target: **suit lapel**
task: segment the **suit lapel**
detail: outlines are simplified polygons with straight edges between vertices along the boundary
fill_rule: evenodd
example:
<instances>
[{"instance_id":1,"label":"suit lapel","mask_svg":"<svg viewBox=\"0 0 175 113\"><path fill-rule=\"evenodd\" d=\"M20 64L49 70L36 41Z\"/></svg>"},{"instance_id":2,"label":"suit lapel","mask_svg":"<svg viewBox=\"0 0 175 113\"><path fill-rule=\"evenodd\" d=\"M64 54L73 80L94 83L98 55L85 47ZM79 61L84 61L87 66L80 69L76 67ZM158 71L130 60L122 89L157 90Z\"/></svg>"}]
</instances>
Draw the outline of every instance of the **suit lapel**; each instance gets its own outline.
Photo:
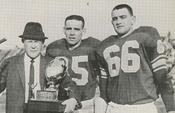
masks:
<instances>
[{"instance_id":1,"label":"suit lapel","mask_svg":"<svg viewBox=\"0 0 175 113\"><path fill-rule=\"evenodd\" d=\"M41 90L43 90L46 85L45 73L46 65L46 61L44 57L44 56L41 55L40 60L40 82Z\"/></svg>"},{"instance_id":2,"label":"suit lapel","mask_svg":"<svg viewBox=\"0 0 175 113\"><path fill-rule=\"evenodd\" d=\"M24 53L20 55L18 59L17 67L18 73L19 71L19 76L21 80L23 88L25 89L25 78L24 63ZM44 57L44 56L41 55L40 62L40 82L41 90L43 90L46 85L45 73L46 65L46 61Z\"/></svg>"},{"instance_id":3,"label":"suit lapel","mask_svg":"<svg viewBox=\"0 0 175 113\"><path fill-rule=\"evenodd\" d=\"M22 85L25 90L25 77L24 64L24 53L20 55L18 59L17 67L19 74L22 84Z\"/></svg>"}]
</instances>

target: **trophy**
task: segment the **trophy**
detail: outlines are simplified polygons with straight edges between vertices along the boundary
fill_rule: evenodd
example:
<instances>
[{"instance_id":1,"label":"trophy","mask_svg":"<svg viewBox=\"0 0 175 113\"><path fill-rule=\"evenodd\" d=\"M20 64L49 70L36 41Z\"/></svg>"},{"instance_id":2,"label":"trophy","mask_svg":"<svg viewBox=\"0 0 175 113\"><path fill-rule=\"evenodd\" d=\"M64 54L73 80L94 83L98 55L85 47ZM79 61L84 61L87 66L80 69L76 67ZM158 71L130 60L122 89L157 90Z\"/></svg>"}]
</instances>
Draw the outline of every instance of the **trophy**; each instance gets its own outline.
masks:
<instances>
[{"instance_id":1,"label":"trophy","mask_svg":"<svg viewBox=\"0 0 175 113\"><path fill-rule=\"evenodd\" d=\"M52 60L46 68L45 76L47 81L48 81L47 85L49 85L49 87L44 89L45 90L37 90L36 93L36 98L29 100L28 105L28 107L29 113L33 113L33 111L42 111L51 113L49 112L63 112L65 108L65 106L61 104L61 102L59 99L58 101L59 89L60 88L58 82L62 78L67 75L67 72L68 62L67 58L63 57L56 57L56 58Z\"/></svg>"},{"instance_id":2,"label":"trophy","mask_svg":"<svg viewBox=\"0 0 175 113\"><path fill-rule=\"evenodd\" d=\"M56 84L58 80L59 80L64 77L67 73L66 71L67 67L67 63L68 63L66 58L62 57L56 57L55 59L50 62L46 69L45 76L46 74L46 79L48 82L49 87L47 88L43 91L37 91L36 98L36 100L53 101L58 101L59 85L60 84Z\"/></svg>"}]
</instances>

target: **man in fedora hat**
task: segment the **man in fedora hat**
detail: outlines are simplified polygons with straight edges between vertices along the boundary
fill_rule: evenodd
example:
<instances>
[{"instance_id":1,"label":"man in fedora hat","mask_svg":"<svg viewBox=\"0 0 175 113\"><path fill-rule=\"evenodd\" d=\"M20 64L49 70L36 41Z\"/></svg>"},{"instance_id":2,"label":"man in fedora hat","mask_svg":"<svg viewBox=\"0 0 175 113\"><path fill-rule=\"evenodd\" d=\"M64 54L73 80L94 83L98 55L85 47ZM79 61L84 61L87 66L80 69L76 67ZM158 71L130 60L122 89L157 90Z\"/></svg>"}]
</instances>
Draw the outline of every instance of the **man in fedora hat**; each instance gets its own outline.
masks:
<instances>
[{"instance_id":1,"label":"man in fedora hat","mask_svg":"<svg viewBox=\"0 0 175 113\"><path fill-rule=\"evenodd\" d=\"M7 59L1 64L0 69L0 94L6 87L6 113L23 113L28 112L22 109L25 108L25 103L29 102L28 101L34 93L31 93L31 90L29 91L31 85L30 82L33 82L33 89L37 90L42 89L44 88L45 80L45 76L44 76L46 64L44 57L40 54L42 50L42 47L44 43L45 39L49 39L44 35L41 24L36 22L28 22L25 27L23 34L23 35L18 36L23 39L21 39L23 44L24 44L24 48L25 52L23 54L11 57ZM33 77L29 77L32 75L37 75Z\"/></svg>"},{"instance_id":2,"label":"man in fedora hat","mask_svg":"<svg viewBox=\"0 0 175 113\"><path fill-rule=\"evenodd\" d=\"M23 45L24 43L24 48L25 52L23 54L11 57L7 59L1 64L0 69L0 94L6 87L6 113L27 113L27 106L26 106L29 99L34 98L35 98L36 94L36 90L43 90L46 85L45 72L46 66L46 62L44 58L41 54L42 49L45 39L49 39L44 35L41 24L37 22L28 22L25 27L23 34L23 35L18 36L21 38ZM70 107L68 110L72 110L71 109L71 104L67 105L66 106ZM70 81L70 82L72 86L75 84ZM73 93L77 90L73 88L74 92ZM76 95L74 95L74 98L76 98Z\"/></svg>"}]
</instances>

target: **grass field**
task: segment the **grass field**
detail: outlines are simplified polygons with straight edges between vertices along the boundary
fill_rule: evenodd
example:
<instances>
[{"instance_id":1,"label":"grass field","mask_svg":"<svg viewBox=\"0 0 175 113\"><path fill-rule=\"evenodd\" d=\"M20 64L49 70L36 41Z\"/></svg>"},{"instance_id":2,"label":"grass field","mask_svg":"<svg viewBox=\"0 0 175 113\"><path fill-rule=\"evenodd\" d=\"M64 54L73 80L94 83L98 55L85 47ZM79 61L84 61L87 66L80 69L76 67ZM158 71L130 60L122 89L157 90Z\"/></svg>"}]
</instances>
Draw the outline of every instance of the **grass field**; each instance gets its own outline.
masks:
<instances>
[{"instance_id":1,"label":"grass field","mask_svg":"<svg viewBox=\"0 0 175 113\"><path fill-rule=\"evenodd\" d=\"M3 93L1 94L0 95L0 113L5 113L5 103L6 95L7 94ZM155 103L156 107L157 105L158 111L160 113L166 113L166 111L163 103L160 97ZM98 91L96 95L99 95Z\"/></svg>"}]
</instances>

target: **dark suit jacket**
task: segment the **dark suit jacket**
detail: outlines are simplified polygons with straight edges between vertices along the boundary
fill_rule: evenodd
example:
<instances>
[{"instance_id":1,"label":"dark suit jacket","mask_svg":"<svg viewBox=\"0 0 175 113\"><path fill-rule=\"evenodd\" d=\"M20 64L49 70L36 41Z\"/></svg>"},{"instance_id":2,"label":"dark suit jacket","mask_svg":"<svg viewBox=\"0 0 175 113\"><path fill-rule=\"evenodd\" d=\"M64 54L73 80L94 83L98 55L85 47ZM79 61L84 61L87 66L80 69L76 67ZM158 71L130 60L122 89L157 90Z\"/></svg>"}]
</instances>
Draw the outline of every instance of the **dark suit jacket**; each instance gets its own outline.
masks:
<instances>
[{"instance_id":1,"label":"dark suit jacket","mask_svg":"<svg viewBox=\"0 0 175 113\"><path fill-rule=\"evenodd\" d=\"M1 64L0 69L0 92L2 92L6 87L6 113L23 113L23 108L25 101L25 80L24 63L24 54L20 54L22 55L15 56L7 59ZM43 89L45 87L46 83L45 78L45 74L46 62L43 56L41 56L40 63L40 81L41 89Z\"/></svg>"}]
</instances>

